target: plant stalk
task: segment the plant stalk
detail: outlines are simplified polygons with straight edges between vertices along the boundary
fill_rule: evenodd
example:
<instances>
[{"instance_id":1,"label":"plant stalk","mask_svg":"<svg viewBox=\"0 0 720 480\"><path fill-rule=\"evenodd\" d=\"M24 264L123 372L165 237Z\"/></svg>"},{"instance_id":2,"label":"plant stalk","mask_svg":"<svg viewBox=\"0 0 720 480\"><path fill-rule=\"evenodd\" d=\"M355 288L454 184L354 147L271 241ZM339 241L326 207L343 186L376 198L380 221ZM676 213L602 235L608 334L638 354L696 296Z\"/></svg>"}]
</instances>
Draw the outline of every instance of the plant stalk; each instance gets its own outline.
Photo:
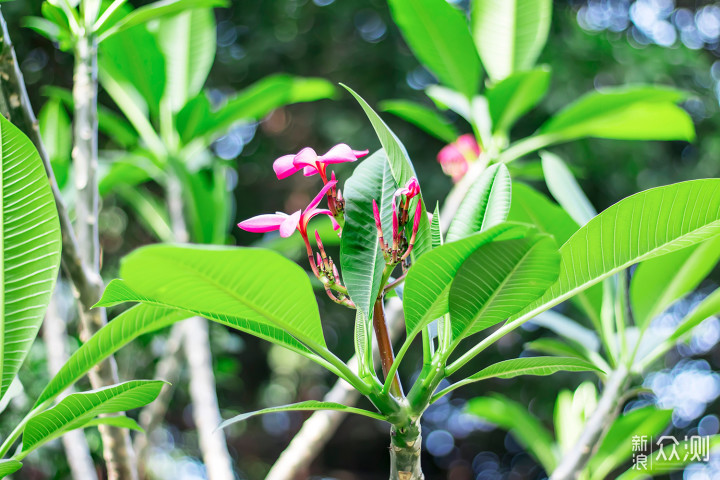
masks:
<instances>
[{"instance_id":1,"label":"plant stalk","mask_svg":"<svg viewBox=\"0 0 720 480\"><path fill-rule=\"evenodd\" d=\"M391 426L391 433L390 456L390 480L424 480L424 476L421 468L421 432L419 420L409 425L403 427Z\"/></svg>"},{"instance_id":2,"label":"plant stalk","mask_svg":"<svg viewBox=\"0 0 720 480\"><path fill-rule=\"evenodd\" d=\"M597 449L618 414L621 407L620 401L628 383L629 377L629 371L625 365L621 364L609 376L601 397L595 410L586 423L577 442L569 452L563 457L555 470L550 477L550 480L574 480L578 479Z\"/></svg>"},{"instance_id":3,"label":"plant stalk","mask_svg":"<svg viewBox=\"0 0 720 480\"><path fill-rule=\"evenodd\" d=\"M386 378L391 371L394 360L394 355L388 327L386 321L384 307L384 299L381 297L376 300L374 305L373 316L373 326L378 346L384 378ZM390 389L391 394L398 398L403 398L403 393L398 372L396 369Z\"/></svg>"}]
</instances>

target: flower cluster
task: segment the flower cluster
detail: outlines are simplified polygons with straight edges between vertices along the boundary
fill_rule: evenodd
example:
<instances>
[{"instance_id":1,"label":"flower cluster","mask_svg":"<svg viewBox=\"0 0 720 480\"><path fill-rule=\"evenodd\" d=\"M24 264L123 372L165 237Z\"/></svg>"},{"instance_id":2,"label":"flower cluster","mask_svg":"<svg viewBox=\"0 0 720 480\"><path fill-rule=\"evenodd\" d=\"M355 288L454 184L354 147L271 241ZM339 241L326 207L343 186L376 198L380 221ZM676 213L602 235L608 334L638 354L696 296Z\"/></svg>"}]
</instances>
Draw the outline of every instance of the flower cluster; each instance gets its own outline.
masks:
<instances>
[{"instance_id":1,"label":"flower cluster","mask_svg":"<svg viewBox=\"0 0 720 480\"><path fill-rule=\"evenodd\" d=\"M338 144L323 155L318 155L312 148L306 147L296 154L283 156L274 161L273 168L278 179L284 179L301 170L305 176L319 175L325 185L306 207L291 214L280 212L256 216L239 223L238 227L246 231L262 233L278 230L281 237L288 237L298 230L305 244L309 263L314 274L323 284L328 295L334 302L355 308L346 288L342 283L338 268L327 254L319 234L315 230L316 253L311 245L308 226L311 219L319 215L326 215L331 219L334 228L341 236L344 223L344 201L333 171L328 179L327 166L335 163L353 162L366 155L368 150L356 151L345 144ZM392 203L392 240L388 243L384 240L377 202L373 201L374 214L381 246L388 269L388 275L397 264L402 262L403 269L407 269L407 260L412 250L422 214L422 202L417 202L410 239L406 238L405 227L409 220L412 199L420 194L420 189L417 179L413 177L394 193ZM327 196L328 208L319 208L321 201Z\"/></svg>"},{"instance_id":2,"label":"flower cluster","mask_svg":"<svg viewBox=\"0 0 720 480\"><path fill-rule=\"evenodd\" d=\"M482 152L475 138L472 134L466 134L457 138L455 142L447 145L438 153L437 158L442 167L445 174L451 177L454 182L458 182L465 174L469 168L469 164L475 161Z\"/></svg>"}]
</instances>

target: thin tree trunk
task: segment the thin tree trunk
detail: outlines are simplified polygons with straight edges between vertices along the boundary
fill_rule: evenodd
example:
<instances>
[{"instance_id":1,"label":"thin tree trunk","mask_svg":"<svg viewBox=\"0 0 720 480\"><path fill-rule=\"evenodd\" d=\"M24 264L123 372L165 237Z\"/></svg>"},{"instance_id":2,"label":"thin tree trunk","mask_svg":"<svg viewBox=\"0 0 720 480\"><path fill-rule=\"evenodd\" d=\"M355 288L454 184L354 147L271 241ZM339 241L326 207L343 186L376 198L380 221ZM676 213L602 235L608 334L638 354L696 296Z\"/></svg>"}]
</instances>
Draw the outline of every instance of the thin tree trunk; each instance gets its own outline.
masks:
<instances>
[{"instance_id":1,"label":"thin tree trunk","mask_svg":"<svg viewBox=\"0 0 720 480\"><path fill-rule=\"evenodd\" d=\"M304 423L291 442L272 467L265 480L292 480L308 477L307 472L308 467L331 439L347 414L343 412L326 410L314 412ZM331 389L324 397L322 401L339 403L350 406L354 406L359 397L358 392L343 380L338 380ZM402 319L402 304L398 299L394 298L387 301L385 316L392 340L398 338L404 330L404 323ZM353 371L357 371L357 357L353 355L348 364ZM378 356L377 344L374 344L374 357Z\"/></svg>"},{"instance_id":2,"label":"thin tree trunk","mask_svg":"<svg viewBox=\"0 0 720 480\"><path fill-rule=\"evenodd\" d=\"M421 448L422 440L419 422L405 427L402 431L394 426L391 429L390 460L391 465L390 480L424 480L424 476L421 468Z\"/></svg>"},{"instance_id":3,"label":"thin tree trunk","mask_svg":"<svg viewBox=\"0 0 720 480\"><path fill-rule=\"evenodd\" d=\"M100 252L98 227L99 195L97 184L97 135L97 47L94 38L82 34L77 40L75 51L75 69L73 90L74 108L74 146L73 150L74 176L77 197L76 204L76 230L80 257L87 271L97 278L100 285ZM103 452L107 467L109 480L137 480L137 472L134 455L127 430L106 426L99 426L104 447ZM91 309L92 301L88 299L79 304L81 331L81 340L86 341L107 323L105 308ZM88 372L94 389L114 384L119 381L115 360L112 356Z\"/></svg>"},{"instance_id":4,"label":"thin tree trunk","mask_svg":"<svg viewBox=\"0 0 720 480\"><path fill-rule=\"evenodd\" d=\"M66 342L67 334L65 322L57 303L57 296L60 289L59 283L48 307L43 325L43 337L47 354L47 364L49 373L52 377L59 371L68 359L67 346ZM98 480L97 474L83 430L74 430L64 434L61 439L74 480Z\"/></svg>"},{"instance_id":5,"label":"thin tree trunk","mask_svg":"<svg viewBox=\"0 0 720 480\"><path fill-rule=\"evenodd\" d=\"M550 477L550 480L576 480L583 471L618 414L620 406L619 401L628 382L629 374L626 366L620 365L609 377L599 401L595 410L586 423L576 444L564 456L555 470Z\"/></svg>"}]
</instances>

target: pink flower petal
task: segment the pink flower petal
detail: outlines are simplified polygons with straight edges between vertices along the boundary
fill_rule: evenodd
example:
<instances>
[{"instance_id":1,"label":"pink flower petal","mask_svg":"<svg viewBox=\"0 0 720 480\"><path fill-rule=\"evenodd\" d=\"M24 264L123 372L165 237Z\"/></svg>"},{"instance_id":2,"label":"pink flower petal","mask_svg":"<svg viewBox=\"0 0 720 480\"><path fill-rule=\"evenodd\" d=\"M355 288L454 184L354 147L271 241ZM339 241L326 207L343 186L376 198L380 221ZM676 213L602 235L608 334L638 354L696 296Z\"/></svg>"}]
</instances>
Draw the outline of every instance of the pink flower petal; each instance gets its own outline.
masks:
<instances>
[{"instance_id":1,"label":"pink flower petal","mask_svg":"<svg viewBox=\"0 0 720 480\"><path fill-rule=\"evenodd\" d=\"M315 167L318 160L318 156L314 149L309 147L305 147L294 157L293 161L293 165L299 169L300 168L310 166Z\"/></svg>"},{"instance_id":2,"label":"pink flower petal","mask_svg":"<svg viewBox=\"0 0 720 480\"><path fill-rule=\"evenodd\" d=\"M320 202L330 189L334 187L337 183L337 181L329 181L321 190L316 196L308 205L304 213L306 214L310 214Z\"/></svg>"},{"instance_id":3,"label":"pink flower petal","mask_svg":"<svg viewBox=\"0 0 720 480\"><path fill-rule=\"evenodd\" d=\"M273 164L273 168L275 172L278 179L283 179L293 174L299 170L299 168L294 166L293 163L294 155L285 155L275 160Z\"/></svg>"},{"instance_id":4,"label":"pink flower petal","mask_svg":"<svg viewBox=\"0 0 720 480\"><path fill-rule=\"evenodd\" d=\"M469 156L474 159L480 154L480 148L473 134L463 134L454 142L459 151L463 153L466 157Z\"/></svg>"},{"instance_id":5,"label":"pink flower petal","mask_svg":"<svg viewBox=\"0 0 720 480\"><path fill-rule=\"evenodd\" d=\"M314 166L305 166L307 167L303 167L303 175L307 177L315 175L319 173L318 169Z\"/></svg>"},{"instance_id":6,"label":"pink flower petal","mask_svg":"<svg viewBox=\"0 0 720 480\"><path fill-rule=\"evenodd\" d=\"M346 144L341 143L333 147L325 154L319 157L319 161L326 164L342 163L355 161L359 158L367 154L368 150L362 151L354 151Z\"/></svg>"},{"instance_id":7,"label":"pink flower petal","mask_svg":"<svg viewBox=\"0 0 720 480\"><path fill-rule=\"evenodd\" d=\"M281 212L276 214L265 214L256 216L239 223L238 227L246 231L258 233L263 233L271 231L278 230L288 217L289 216Z\"/></svg>"},{"instance_id":8,"label":"pink flower petal","mask_svg":"<svg viewBox=\"0 0 720 480\"><path fill-rule=\"evenodd\" d=\"M401 195L407 196L408 200L413 198L420 193L420 188L419 183L416 177L412 177L408 181L404 187L400 188L394 193L394 197Z\"/></svg>"},{"instance_id":9,"label":"pink flower petal","mask_svg":"<svg viewBox=\"0 0 720 480\"><path fill-rule=\"evenodd\" d=\"M301 211L299 210L294 213L286 218L282 223L279 228L280 232L280 236L286 238L291 236L294 232L298 226L300 219L301 215Z\"/></svg>"}]
</instances>

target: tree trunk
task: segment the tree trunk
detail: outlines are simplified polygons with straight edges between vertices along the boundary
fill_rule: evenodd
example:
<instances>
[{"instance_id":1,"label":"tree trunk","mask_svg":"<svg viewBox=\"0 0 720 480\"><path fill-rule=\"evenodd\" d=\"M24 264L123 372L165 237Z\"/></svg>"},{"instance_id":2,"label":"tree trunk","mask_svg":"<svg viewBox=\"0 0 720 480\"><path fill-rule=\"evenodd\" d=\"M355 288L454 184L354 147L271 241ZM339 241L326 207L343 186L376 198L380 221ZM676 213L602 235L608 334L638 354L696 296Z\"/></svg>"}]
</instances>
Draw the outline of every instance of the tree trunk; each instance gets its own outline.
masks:
<instances>
[{"instance_id":1,"label":"tree trunk","mask_svg":"<svg viewBox=\"0 0 720 480\"><path fill-rule=\"evenodd\" d=\"M391 429L390 460L390 480L424 480L424 476L421 468L421 448L422 442L421 431L419 423L415 423L401 428L394 426Z\"/></svg>"},{"instance_id":2,"label":"tree trunk","mask_svg":"<svg viewBox=\"0 0 720 480\"><path fill-rule=\"evenodd\" d=\"M101 287L95 292L97 302L102 291L102 281L100 275L100 252L98 227L99 195L97 184L97 134L97 46L93 37L82 35L78 38L75 50L75 68L73 89L74 109L74 146L73 150L74 176L77 197L76 204L76 229L79 253L87 274L95 278L95 284ZM99 427L104 446L103 453L107 466L109 480L137 480L137 473L134 455L127 430L103 425ZM81 340L86 341L107 323L105 308L91 309L93 302L86 298L79 306L81 326ZM99 388L118 383L117 364L112 356L88 372L93 388Z\"/></svg>"}]
</instances>

